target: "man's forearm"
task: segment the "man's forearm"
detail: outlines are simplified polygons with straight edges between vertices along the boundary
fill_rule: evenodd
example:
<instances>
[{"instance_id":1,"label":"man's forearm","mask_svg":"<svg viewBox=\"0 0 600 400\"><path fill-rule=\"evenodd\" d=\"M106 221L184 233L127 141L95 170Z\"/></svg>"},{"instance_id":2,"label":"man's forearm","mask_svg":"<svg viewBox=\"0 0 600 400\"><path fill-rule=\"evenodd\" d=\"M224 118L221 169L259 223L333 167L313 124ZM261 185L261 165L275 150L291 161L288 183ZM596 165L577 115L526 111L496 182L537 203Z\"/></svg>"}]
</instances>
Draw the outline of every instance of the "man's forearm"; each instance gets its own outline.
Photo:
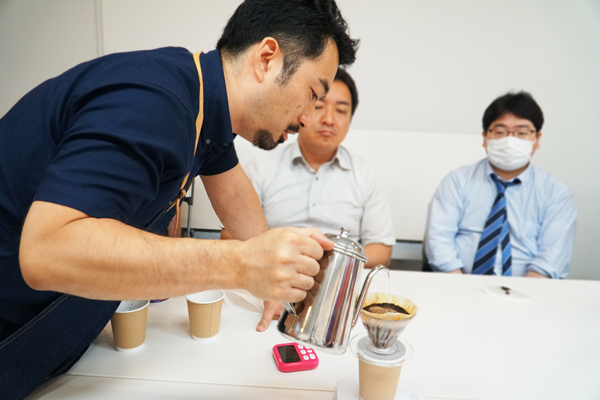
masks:
<instances>
[{"instance_id":1,"label":"man's forearm","mask_svg":"<svg viewBox=\"0 0 600 400\"><path fill-rule=\"evenodd\" d=\"M526 272L525 277L536 278L544 278L548 279L551 278L547 276L539 273L535 271L530 270Z\"/></svg>"},{"instance_id":2,"label":"man's forearm","mask_svg":"<svg viewBox=\"0 0 600 400\"><path fill-rule=\"evenodd\" d=\"M54 204L36 202L32 206L24 231L20 253L22 269L27 282L35 289L59 291L89 298L110 300L162 298L173 297L214 288L232 288L240 285L239 279L233 266L237 255L236 246L240 243L233 241L225 242L190 239L175 239L156 235L130 227L115 220L92 218L76 210ZM47 213L63 213L69 222L57 230L29 234L32 230L31 224L40 224Z\"/></svg>"},{"instance_id":3,"label":"man's forearm","mask_svg":"<svg viewBox=\"0 0 600 400\"><path fill-rule=\"evenodd\" d=\"M391 263L392 246L388 246L380 243L372 243L364 247L365 253L368 259L367 264L366 262L365 267L370 268L376 267L381 264L387 266Z\"/></svg>"},{"instance_id":4,"label":"man's forearm","mask_svg":"<svg viewBox=\"0 0 600 400\"><path fill-rule=\"evenodd\" d=\"M268 226L257 194L252 184L239 164L231 170L219 175L201 177L214 209L222 224L228 231L231 237L235 239L245 240L260 234L268 230Z\"/></svg>"},{"instance_id":5,"label":"man's forearm","mask_svg":"<svg viewBox=\"0 0 600 400\"><path fill-rule=\"evenodd\" d=\"M321 270L317 260L321 258L324 250L332 249L334 244L316 229L284 228L275 229L245 241L214 241L183 238L176 239L152 234L133 228L115 220L93 218L75 209L51 203L37 201L32 204L24 225L20 248L20 264L24 279L33 289L56 291L89 298L110 300L166 298L216 288L229 289L242 288L265 300L298 302L306 298L306 293L314 284L313 277Z\"/></svg>"},{"instance_id":6,"label":"man's forearm","mask_svg":"<svg viewBox=\"0 0 600 400\"><path fill-rule=\"evenodd\" d=\"M226 228L221 229L220 240L229 240L233 239L229 233Z\"/></svg>"}]
</instances>

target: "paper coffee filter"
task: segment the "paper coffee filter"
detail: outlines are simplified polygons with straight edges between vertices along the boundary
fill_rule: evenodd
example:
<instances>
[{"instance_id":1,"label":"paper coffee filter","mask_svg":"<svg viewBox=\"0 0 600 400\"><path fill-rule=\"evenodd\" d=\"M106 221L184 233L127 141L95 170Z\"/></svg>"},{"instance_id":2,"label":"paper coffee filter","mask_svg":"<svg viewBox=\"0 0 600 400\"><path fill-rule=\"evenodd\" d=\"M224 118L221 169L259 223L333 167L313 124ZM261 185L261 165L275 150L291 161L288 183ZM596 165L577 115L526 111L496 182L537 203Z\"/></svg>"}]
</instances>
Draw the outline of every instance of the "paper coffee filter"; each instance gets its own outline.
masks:
<instances>
[{"instance_id":1,"label":"paper coffee filter","mask_svg":"<svg viewBox=\"0 0 600 400\"><path fill-rule=\"evenodd\" d=\"M418 312L418 306L411 301L399 295L389 295L386 293L374 292L372 293L368 293L362 306L360 313L372 318L380 320L389 320L393 321L410 319ZM410 314L396 313L377 314L366 311L364 308L372 304L377 304L379 303L390 303L398 305L405 309Z\"/></svg>"}]
</instances>

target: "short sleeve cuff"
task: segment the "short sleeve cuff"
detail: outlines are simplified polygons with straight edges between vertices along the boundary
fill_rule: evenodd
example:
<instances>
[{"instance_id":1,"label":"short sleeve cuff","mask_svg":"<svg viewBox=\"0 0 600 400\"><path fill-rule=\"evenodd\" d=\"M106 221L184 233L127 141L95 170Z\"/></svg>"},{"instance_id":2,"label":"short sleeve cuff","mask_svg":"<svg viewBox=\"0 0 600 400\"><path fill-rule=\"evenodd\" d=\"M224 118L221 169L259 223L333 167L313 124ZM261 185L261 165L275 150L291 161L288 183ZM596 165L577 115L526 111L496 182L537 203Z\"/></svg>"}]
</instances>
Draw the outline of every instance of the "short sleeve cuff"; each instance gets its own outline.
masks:
<instances>
[{"instance_id":1,"label":"short sleeve cuff","mask_svg":"<svg viewBox=\"0 0 600 400\"><path fill-rule=\"evenodd\" d=\"M226 172L230 170L239 164L239 160L236 152L233 148L230 151L216 152L216 157L208 156L211 158L210 162L199 171L199 175L204 176L208 176L217 175Z\"/></svg>"},{"instance_id":2,"label":"short sleeve cuff","mask_svg":"<svg viewBox=\"0 0 600 400\"><path fill-rule=\"evenodd\" d=\"M396 244L396 240L394 236L386 236L388 237L374 238L361 238L361 243L364 247L365 246L372 244L382 244L388 246L393 246Z\"/></svg>"}]
</instances>

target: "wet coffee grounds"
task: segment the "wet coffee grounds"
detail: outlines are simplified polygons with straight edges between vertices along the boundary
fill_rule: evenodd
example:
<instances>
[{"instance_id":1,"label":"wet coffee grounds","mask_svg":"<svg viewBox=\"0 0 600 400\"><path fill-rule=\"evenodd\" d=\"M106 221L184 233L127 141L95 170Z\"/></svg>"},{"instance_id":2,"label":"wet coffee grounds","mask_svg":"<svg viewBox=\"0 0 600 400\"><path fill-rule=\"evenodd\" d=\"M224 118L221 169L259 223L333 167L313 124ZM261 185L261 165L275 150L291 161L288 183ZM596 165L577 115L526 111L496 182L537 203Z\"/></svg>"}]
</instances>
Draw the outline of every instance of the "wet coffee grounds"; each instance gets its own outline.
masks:
<instances>
[{"instance_id":1,"label":"wet coffee grounds","mask_svg":"<svg viewBox=\"0 0 600 400\"><path fill-rule=\"evenodd\" d=\"M371 304L363 308L365 311L376 314L395 313L400 313L408 315L410 314L402 307L392 303L377 303L375 304Z\"/></svg>"}]
</instances>

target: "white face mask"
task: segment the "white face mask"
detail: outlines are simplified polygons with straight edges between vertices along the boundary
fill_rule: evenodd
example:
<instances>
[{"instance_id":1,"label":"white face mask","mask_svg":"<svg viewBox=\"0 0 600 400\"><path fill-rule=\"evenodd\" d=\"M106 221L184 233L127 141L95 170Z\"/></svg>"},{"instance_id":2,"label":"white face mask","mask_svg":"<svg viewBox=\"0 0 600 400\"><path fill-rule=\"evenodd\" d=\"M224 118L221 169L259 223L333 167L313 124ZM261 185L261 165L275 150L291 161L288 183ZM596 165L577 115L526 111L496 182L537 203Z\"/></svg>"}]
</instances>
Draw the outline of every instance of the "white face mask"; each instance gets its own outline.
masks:
<instances>
[{"instance_id":1,"label":"white face mask","mask_svg":"<svg viewBox=\"0 0 600 400\"><path fill-rule=\"evenodd\" d=\"M491 140L486 139L487 145L487 156L490 163L501 170L508 171L513 171L522 167L530 161L533 148L535 141L534 141L520 139L510 136L504 138Z\"/></svg>"}]
</instances>

